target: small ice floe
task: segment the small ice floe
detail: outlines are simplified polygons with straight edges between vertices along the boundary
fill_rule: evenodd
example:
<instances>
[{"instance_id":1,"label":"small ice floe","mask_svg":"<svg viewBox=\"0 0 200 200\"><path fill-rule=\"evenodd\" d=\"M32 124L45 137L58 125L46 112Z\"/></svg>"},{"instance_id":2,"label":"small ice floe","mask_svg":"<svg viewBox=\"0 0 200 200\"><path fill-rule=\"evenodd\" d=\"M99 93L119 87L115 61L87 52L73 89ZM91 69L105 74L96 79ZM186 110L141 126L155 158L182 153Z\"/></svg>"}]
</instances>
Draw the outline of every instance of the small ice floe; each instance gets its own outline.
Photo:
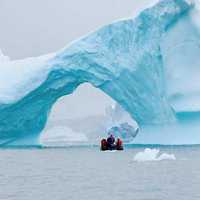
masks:
<instances>
[{"instance_id":1,"label":"small ice floe","mask_svg":"<svg viewBox=\"0 0 200 200\"><path fill-rule=\"evenodd\" d=\"M149 161L153 161L170 160L176 160L176 158L174 154L166 154L168 153L159 154L160 150L158 149L154 149L146 148L143 152L139 152L134 156L133 160L139 162Z\"/></svg>"}]
</instances>

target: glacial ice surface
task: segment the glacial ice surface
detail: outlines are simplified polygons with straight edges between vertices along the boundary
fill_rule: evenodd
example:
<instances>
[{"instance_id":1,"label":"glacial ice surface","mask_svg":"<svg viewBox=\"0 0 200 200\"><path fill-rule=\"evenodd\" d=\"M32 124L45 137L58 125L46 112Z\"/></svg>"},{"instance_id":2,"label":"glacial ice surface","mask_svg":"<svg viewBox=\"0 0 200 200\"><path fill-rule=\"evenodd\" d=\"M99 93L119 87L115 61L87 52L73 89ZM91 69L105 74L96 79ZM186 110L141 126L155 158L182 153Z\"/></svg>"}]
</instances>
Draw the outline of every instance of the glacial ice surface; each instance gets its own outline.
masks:
<instances>
[{"instance_id":1,"label":"glacial ice surface","mask_svg":"<svg viewBox=\"0 0 200 200\"><path fill-rule=\"evenodd\" d=\"M60 126L56 126L50 129L44 130L44 134L43 132L42 135L40 139L40 143L45 146L57 145L57 146L62 144L67 145L65 144L70 144L85 143L89 140L88 139L83 133L76 132L69 128L65 126L65 127Z\"/></svg>"},{"instance_id":2,"label":"glacial ice surface","mask_svg":"<svg viewBox=\"0 0 200 200\"><path fill-rule=\"evenodd\" d=\"M200 98L200 86L199 82L200 64L199 54L200 50L199 40L200 36L200 29L198 21L199 12L195 2L183 0L162 0L153 6L144 10L136 17L132 19L122 20L106 26L86 36L55 53L35 58L29 58L22 60L11 61L1 54L0 55L0 140L2 145L11 144L27 137L38 138L40 133L44 128L53 105L60 97L70 94L80 85L87 82L100 89L116 101L139 125L142 133L143 127L152 126L156 128L156 126L185 123L185 121L199 120L200 114L200 106L199 102Z\"/></svg>"},{"instance_id":3,"label":"glacial ice surface","mask_svg":"<svg viewBox=\"0 0 200 200\"><path fill-rule=\"evenodd\" d=\"M0 50L0 63L6 62L10 61L10 58L9 57L4 55L1 49Z\"/></svg>"}]
</instances>

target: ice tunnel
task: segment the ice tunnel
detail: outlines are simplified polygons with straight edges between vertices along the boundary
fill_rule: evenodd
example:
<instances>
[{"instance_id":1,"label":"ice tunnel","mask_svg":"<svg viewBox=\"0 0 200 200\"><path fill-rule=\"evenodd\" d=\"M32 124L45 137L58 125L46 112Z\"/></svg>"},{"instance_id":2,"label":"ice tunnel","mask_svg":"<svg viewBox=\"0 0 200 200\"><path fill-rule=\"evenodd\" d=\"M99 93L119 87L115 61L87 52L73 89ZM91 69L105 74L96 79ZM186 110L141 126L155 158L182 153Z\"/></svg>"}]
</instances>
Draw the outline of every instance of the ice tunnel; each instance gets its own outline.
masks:
<instances>
[{"instance_id":1,"label":"ice tunnel","mask_svg":"<svg viewBox=\"0 0 200 200\"><path fill-rule=\"evenodd\" d=\"M200 51L199 40L199 24L194 19L199 13L195 6L195 3L187 0L161 0L156 5L141 12L136 18L132 19L122 20L106 26L86 36L55 53L35 58L30 58L22 60L10 61L1 58L0 65L1 72L0 77L0 137L1 145L15 144L20 140L19 144L30 144L37 143L37 138L45 126L50 112L56 101L63 96L73 93L79 85L87 82L98 88L108 95L119 104L134 118L141 127L146 126L158 126L175 123L183 118L187 118L187 113L198 113L200 106L197 102L199 96L200 84L197 82L200 69L198 56ZM189 81L195 76L195 83Z\"/></svg>"}]
</instances>

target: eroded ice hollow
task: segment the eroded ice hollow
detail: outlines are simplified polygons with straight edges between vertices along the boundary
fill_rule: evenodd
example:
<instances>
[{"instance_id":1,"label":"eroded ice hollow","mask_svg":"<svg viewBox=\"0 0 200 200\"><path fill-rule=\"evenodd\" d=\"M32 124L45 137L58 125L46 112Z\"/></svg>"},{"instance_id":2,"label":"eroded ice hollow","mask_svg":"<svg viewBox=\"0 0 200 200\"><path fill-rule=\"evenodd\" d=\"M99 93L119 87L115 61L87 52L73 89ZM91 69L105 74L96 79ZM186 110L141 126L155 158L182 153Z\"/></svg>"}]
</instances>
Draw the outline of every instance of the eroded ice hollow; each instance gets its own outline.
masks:
<instances>
[{"instance_id":1,"label":"eroded ice hollow","mask_svg":"<svg viewBox=\"0 0 200 200\"><path fill-rule=\"evenodd\" d=\"M41 57L15 61L9 61L3 58L0 67L1 71L0 76L0 139L2 145L15 144L30 144L37 143L40 134L44 128L52 108L58 99L74 92L77 87L87 82L98 88L114 100L136 120L140 127L140 133L135 139L134 143L169 144L200 144L200 138L199 113L200 109L199 96L200 84L199 80L200 68L200 48L199 44L200 33L198 3L184 0L162 0L152 7L144 10L134 19L122 20L106 26L80 39L55 53Z\"/></svg>"}]
</instances>

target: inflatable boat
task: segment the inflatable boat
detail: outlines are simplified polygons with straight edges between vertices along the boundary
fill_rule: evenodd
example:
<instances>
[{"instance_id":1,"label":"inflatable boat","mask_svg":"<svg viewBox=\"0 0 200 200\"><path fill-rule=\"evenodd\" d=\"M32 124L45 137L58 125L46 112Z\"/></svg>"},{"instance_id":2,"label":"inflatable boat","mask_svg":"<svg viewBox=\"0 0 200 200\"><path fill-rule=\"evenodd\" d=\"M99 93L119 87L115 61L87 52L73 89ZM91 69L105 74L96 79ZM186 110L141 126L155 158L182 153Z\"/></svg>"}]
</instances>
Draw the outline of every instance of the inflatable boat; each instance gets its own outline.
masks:
<instances>
[{"instance_id":1,"label":"inflatable boat","mask_svg":"<svg viewBox=\"0 0 200 200\"><path fill-rule=\"evenodd\" d=\"M119 139L118 138L117 142L111 145L109 145L106 139L102 139L101 142L101 149L100 147L101 151L105 151L110 150L110 151L115 150L119 150L120 151L124 149L123 146L123 144L121 140Z\"/></svg>"}]
</instances>

